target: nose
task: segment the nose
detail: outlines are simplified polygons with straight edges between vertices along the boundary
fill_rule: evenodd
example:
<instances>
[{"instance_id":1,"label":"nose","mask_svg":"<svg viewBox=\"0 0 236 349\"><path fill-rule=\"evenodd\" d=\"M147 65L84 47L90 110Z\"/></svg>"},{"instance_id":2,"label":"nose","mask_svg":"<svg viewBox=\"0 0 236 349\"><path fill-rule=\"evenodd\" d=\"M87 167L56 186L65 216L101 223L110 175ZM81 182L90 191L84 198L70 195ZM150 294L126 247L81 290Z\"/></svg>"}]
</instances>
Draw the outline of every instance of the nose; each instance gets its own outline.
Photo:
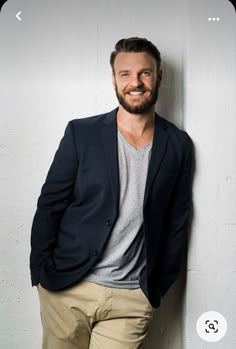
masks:
<instances>
[{"instance_id":1,"label":"nose","mask_svg":"<svg viewBox=\"0 0 236 349\"><path fill-rule=\"evenodd\" d=\"M136 75L132 76L132 77L130 85L133 87L138 87L143 84L139 76L140 75Z\"/></svg>"}]
</instances>

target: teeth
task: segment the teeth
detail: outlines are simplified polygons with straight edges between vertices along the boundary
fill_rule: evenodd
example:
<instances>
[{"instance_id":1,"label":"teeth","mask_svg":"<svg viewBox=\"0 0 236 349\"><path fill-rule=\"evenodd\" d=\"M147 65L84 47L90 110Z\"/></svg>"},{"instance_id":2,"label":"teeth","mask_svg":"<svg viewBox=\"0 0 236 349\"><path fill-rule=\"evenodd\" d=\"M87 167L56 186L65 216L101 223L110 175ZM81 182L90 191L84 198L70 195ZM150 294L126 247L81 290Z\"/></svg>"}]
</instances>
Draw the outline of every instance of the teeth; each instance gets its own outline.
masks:
<instances>
[{"instance_id":1,"label":"teeth","mask_svg":"<svg viewBox=\"0 0 236 349\"><path fill-rule=\"evenodd\" d=\"M134 92L129 92L129 94L134 95L142 94L144 92L136 92L132 91Z\"/></svg>"}]
</instances>

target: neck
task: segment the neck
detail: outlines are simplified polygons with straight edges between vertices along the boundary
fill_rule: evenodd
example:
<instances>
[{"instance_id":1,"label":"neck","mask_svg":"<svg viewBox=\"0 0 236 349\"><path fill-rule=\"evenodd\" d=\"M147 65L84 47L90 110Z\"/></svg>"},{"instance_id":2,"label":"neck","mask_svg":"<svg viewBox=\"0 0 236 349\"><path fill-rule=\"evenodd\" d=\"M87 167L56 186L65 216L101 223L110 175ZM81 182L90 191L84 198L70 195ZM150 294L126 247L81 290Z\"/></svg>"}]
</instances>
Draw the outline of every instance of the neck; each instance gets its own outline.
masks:
<instances>
[{"instance_id":1,"label":"neck","mask_svg":"<svg viewBox=\"0 0 236 349\"><path fill-rule=\"evenodd\" d=\"M154 129L155 119L155 106L146 113L142 114L132 114L128 112L121 106L120 105L117 114L117 124L118 128L123 130L127 132L138 136L142 136L145 132L151 131Z\"/></svg>"}]
</instances>

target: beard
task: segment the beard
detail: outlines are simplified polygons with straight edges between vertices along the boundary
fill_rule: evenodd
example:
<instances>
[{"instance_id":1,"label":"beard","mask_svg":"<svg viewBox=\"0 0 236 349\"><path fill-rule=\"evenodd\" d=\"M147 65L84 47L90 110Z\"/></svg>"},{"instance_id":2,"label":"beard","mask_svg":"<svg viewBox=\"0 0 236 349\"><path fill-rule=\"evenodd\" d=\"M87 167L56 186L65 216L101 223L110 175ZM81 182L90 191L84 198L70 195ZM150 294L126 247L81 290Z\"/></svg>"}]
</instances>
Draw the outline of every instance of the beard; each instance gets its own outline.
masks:
<instances>
[{"instance_id":1,"label":"beard","mask_svg":"<svg viewBox=\"0 0 236 349\"><path fill-rule=\"evenodd\" d=\"M156 103L158 99L158 87L156 83L154 87L153 90L148 90L151 92L149 97L146 98L143 102L138 105L133 105L125 100L124 96L118 91L117 85L115 82L115 90L117 98L121 106L128 112L132 114L143 114L148 112ZM135 89L141 91L140 90L142 89ZM136 90L134 89L133 89L134 92Z\"/></svg>"}]
</instances>

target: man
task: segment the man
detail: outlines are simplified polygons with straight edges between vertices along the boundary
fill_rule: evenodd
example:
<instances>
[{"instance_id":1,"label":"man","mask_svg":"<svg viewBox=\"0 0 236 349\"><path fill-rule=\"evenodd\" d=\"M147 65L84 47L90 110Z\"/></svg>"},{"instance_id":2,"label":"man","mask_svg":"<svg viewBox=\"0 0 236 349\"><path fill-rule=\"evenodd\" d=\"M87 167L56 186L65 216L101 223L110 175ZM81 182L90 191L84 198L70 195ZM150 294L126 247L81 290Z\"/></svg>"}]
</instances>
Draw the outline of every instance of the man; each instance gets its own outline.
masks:
<instances>
[{"instance_id":1,"label":"man","mask_svg":"<svg viewBox=\"0 0 236 349\"><path fill-rule=\"evenodd\" d=\"M158 308L161 300L180 272L187 233L191 206L192 142L188 134L154 113L162 77L160 52L149 40L138 38L119 40L110 58L113 83L120 106L108 113L70 121L55 156L42 189L32 226L30 266L33 285L38 285L43 331L43 349L68 349L130 349L139 348L147 333L154 309Z\"/></svg>"}]
</instances>

